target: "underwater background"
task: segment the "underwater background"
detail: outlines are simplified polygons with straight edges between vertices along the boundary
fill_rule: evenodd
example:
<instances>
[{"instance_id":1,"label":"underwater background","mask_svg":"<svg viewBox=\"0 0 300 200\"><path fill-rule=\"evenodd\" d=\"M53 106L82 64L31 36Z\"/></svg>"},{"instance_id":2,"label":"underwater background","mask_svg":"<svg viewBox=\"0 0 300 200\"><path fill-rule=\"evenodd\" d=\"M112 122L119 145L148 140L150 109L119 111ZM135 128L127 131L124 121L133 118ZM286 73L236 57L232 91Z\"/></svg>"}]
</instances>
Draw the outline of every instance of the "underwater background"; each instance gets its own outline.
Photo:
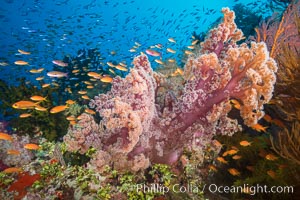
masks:
<instances>
[{"instance_id":1,"label":"underwater background","mask_svg":"<svg viewBox=\"0 0 300 200\"><path fill-rule=\"evenodd\" d=\"M0 199L177 199L297 199L300 195L300 82L300 48L300 4L298 0L265 0L183 1L179 0L129 1L106 0L78 1L71 0L57 1L30 1L2 0L0 10L1 27L0 52Z\"/></svg>"}]
</instances>

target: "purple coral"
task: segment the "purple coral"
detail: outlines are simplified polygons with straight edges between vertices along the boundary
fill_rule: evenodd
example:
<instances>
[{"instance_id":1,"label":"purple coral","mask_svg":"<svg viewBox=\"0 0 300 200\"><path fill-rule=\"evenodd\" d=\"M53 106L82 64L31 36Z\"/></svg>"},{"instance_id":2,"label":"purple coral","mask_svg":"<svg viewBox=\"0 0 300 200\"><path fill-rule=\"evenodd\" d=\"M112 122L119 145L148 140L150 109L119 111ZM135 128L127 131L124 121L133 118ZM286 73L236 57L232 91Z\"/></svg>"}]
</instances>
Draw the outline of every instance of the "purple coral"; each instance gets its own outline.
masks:
<instances>
[{"instance_id":1,"label":"purple coral","mask_svg":"<svg viewBox=\"0 0 300 200\"><path fill-rule=\"evenodd\" d=\"M273 59L269 58L265 43L252 43L250 48L245 44L238 45L235 43L242 38L242 32L236 28L234 21L234 13L227 8L222 10L224 14L224 22L211 31L209 35L201 45L200 52L195 56L190 56L186 63L184 73L185 83L182 95L176 98L171 92L166 94L164 103L159 104L156 100L158 87L164 78L152 70L147 56L143 54L133 59L134 66L125 78L115 77L112 83L112 88L110 92L96 96L90 103L91 107L96 109L102 118L102 124L104 128L100 131L91 116L85 115L78 125L70 129L68 135L64 138L70 150L78 150L83 154L89 146L95 147L98 151L90 163L95 168L101 171L105 165L110 165L117 169L137 171L146 168L152 163L164 163L171 164L177 161L182 153L183 149L199 151L211 143L214 135L219 134L231 135L239 129L237 121L226 117L231 108L229 101L232 97L241 102L241 113L246 125L254 125L263 115L263 104L269 101L272 95L273 87L276 78L275 74L277 67ZM101 141L96 147L93 143L86 144L87 135L91 135ZM78 137L78 141L71 139Z\"/></svg>"}]
</instances>

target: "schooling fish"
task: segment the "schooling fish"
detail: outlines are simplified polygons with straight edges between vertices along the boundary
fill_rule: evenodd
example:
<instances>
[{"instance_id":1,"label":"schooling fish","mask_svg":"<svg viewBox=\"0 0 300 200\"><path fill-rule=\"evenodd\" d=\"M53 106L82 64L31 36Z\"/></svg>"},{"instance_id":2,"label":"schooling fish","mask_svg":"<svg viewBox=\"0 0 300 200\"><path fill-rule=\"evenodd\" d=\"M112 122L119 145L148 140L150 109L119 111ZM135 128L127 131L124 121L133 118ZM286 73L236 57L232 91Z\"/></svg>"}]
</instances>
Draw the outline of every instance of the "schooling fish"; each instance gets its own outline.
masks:
<instances>
[{"instance_id":1,"label":"schooling fish","mask_svg":"<svg viewBox=\"0 0 300 200\"><path fill-rule=\"evenodd\" d=\"M29 113L24 113L19 116L21 118L26 118L31 116L31 114Z\"/></svg>"},{"instance_id":2,"label":"schooling fish","mask_svg":"<svg viewBox=\"0 0 300 200\"><path fill-rule=\"evenodd\" d=\"M47 108L45 108L41 106L37 106L36 105L35 110L40 111L47 111Z\"/></svg>"},{"instance_id":3,"label":"schooling fish","mask_svg":"<svg viewBox=\"0 0 300 200\"><path fill-rule=\"evenodd\" d=\"M125 67L120 65L117 65L116 68L117 69L121 71L127 71L129 70Z\"/></svg>"},{"instance_id":4,"label":"schooling fish","mask_svg":"<svg viewBox=\"0 0 300 200\"><path fill-rule=\"evenodd\" d=\"M157 57L161 57L161 53L160 53L156 51L151 49L147 49L146 52L147 54L153 56Z\"/></svg>"},{"instance_id":5,"label":"schooling fish","mask_svg":"<svg viewBox=\"0 0 300 200\"><path fill-rule=\"evenodd\" d=\"M229 163L222 157L217 157L217 160L222 163L227 164Z\"/></svg>"},{"instance_id":6,"label":"schooling fish","mask_svg":"<svg viewBox=\"0 0 300 200\"><path fill-rule=\"evenodd\" d=\"M94 115L95 113L96 115L96 112L90 109L86 108L85 111L86 113Z\"/></svg>"},{"instance_id":7,"label":"schooling fish","mask_svg":"<svg viewBox=\"0 0 300 200\"><path fill-rule=\"evenodd\" d=\"M64 61L57 60L53 60L52 63L62 67L64 67L68 66L68 63L62 62Z\"/></svg>"},{"instance_id":8,"label":"schooling fish","mask_svg":"<svg viewBox=\"0 0 300 200\"><path fill-rule=\"evenodd\" d=\"M17 61L15 61L14 64L19 65L29 65L29 63L25 61L19 60Z\"/></svg>"},{"instance_id":9,"label":"schooling fish","mask_svg":"<svg viewBox=\"0 0 300 200\"><path fill-rule=\"evenodd\" d=\"M45 101L46 99L46 97L39 96L37 95L33 95L35 96L31 96L30 99L34 101Z\"/></svg>"},{"instance_id":10,"label":"schooling fish","mask_svg":"<svg viewBox=\"0 0 300 200\"><path fill-rule=\"evenodd\" d=\"M245 146L250 146L251 144L251 143L245 140L241 141L239 144L242 146L247 147Z\"/></svg>"},{"instance_id":11,"label":"schooling fish","mask_svg":"<svg viewBox=\"0 0 300 200\"><path fill-rule=\"evenodd\" d=\"M36 107L36 105L37 107L39 102L35 102L31 101L22 100L20 101L19 101L13 104L12 107L16 109L32 109Z\"/></svg>"},{"instance_id":12,"label":"schooling fish","mask_svg":"<svg viewBox=\"0 0 300 200\"><path fill-rule=\"evenodd\" d=\"M229 168L228 171L231 175L235 176L239 176L240 174L240 173L237 169L233 168Z\"/></svg>"},{"instance_id":13,"label":"schooling fish","mask_svg":"<svg viewBox=\"0 0 300 200\"><path fill-rule=\"evenodd\" d=\"M87 75L94 78L99 79L101 78L101 75L95 72L88 72Z\"/></svg>"},{"instance_id":14,"label":"schooling fish","mask_svg":"<svg viewBox=\"0 0 300 200\"><path fill-rule=\"evenodd\" d=\"M46 74L50 77L59 78L63 77L67 77L67 73L65 73L58 71L51 71Z\"/></svg>"},{"instance_id":15,"label":"schooling fish","mask_svg":"<svg viewBox=\"0 0 300 200\"><path fill-rule=\"evenodd\" d=\"M266 129L269 127L265 126L264 128L261 124L256 124L252 126L251 127L251 128L259 132L264 131L262 132L266 132Z\"/></svg>"},{"instance_id":16,"label":"schooling fish","mask_svg":"<svg viewBox=\"0 0 300 200\"><path fill-rule=\"evenodd\" d=\"M278 159L279 158L274 155L270 153L271 154L268 154L264 157L268 160L273 161Z\"/></svg>"},{"instance_id":17,"label":"schooling fish","mask_svg":"<svg viewBox=\"0 0 300 200\"><path fill-rule=\"evenodd\" d=\"M162 60L158 59L155 59L154 61L159 64L163 65L164 64Z\"/></svg>"},{"instance_id":18,"label":"schooling fish","mask_svg":"<svg viewBox=\"0 0 300 200\"><path fill-rule=\"evenodd\" d=\"M20 151L12 149L8 149L10 150L7 150L7 154L12 155L20 155L21 154Z\"/></svg>"},{"instance_id":19,"label":"schooling fish","mask_svg":"<svg viewBox=\"0 0 300 200\"><path fill-rule=\"evenodd\" d=\"M51 113L53 114L61 112L68 108L68 106L66 105L59 105L61 106L56 106L51 109L50 112Z\"/></svg>"},{"instance_id":20,"label":"schooling fish","mask_svg":"<svg viewBox=\"0 0 300 200\"><path fill-rule=\"evenodd\" d=\"M36 144L30 143L26 144L24 146L25 149L32 150L36 150L40 148L40 146Z\"/></svg>"},{"instance_id":21,"label":"schooling fish","mask_svg":"<svg viewBox=\"0 0 300 200\"><path fill-rule=\"evenodd\" d=\"M109 76L105 76L99 80L102 82L107 83L111 83L113 80L113 78Z\"/></svg>"},{"instance_id":22,"label":"schooling fish","mask_svg":"<svg viewBox=\"0 0 300 200\"><path fill-rule=\"evenodd\" d=\"M21 54L26 55L30 55L32 53L19 49L18 48L18 52Z\"/></svg>"},{"instance_id":23,"label":"schooling fish","mask_svg":"<svg viewBox=\"0 0 300 200\"><path fill-rule=\"evenodd\" d=\"M0 133L0 141L1 139L4 140L11 141L14 139L9 135L5 133L1 132Z\"/></svg>"},{"instance_id":24,"label":"schooling fish","mask_svg":"<svg viewBox=\"0 0 300 200\"><path fill-rule=\"evenodd\" d=\"M173 43L177 43L176 42L174 38L168 38L168 41Z\"/></svg>"}]
</instances>

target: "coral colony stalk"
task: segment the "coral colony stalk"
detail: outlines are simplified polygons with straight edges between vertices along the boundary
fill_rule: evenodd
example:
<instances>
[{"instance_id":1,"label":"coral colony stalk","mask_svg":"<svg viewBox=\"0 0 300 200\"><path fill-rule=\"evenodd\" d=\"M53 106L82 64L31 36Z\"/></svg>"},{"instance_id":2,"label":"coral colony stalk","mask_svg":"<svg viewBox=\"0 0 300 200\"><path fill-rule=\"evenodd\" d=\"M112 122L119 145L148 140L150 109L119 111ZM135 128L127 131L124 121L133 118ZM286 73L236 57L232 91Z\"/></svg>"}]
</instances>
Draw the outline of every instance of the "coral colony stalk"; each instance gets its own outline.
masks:
<instances>
[{"instance_id":1,"label":"coral colony stalk","mask_svg":"<svg viewBox=\"0 0 300 200\"><path fill-rule=\"evenodd\" d=\"M83 113L78 124L70 127L68 133L64 138L69 150L85 153L89 147L95 147L98 151L88 165L99 171L103 170L105 165L109 165L119 170L129 170L136 171L147 168L152 163L164 163L171 164L177 161L184 149L198 152L210 144L214 135L218 134L231 135L240 128L236 120L228 118L227 114L231 110L230 99L237 99L241 104L241 115L246 125L254 125L263 115L263 104L268 102L272 96L273 88L276 79L275 74L277 66L273 59L269 58L269 54L264 43L252 43L250 48L245 43L238 45L237 42L242 39L243 35L234 22L234 12L224 7L224 21L216 28L211 30L207 38L201 45L200 53L189 57L185 66L184 73L185 83L181 96L176 97L172 91L168 91L164 96L164 100L161 104L156 99L158 88L166 80L159 74L153 71L147 56L143 54L135 58L133 62L134 66L125 78L118 77L114 78L110 92L96 96L90 103L91 107L96 109L102 118L101 127L95 123L92 116Z\"/></svg>"}]
</instances>

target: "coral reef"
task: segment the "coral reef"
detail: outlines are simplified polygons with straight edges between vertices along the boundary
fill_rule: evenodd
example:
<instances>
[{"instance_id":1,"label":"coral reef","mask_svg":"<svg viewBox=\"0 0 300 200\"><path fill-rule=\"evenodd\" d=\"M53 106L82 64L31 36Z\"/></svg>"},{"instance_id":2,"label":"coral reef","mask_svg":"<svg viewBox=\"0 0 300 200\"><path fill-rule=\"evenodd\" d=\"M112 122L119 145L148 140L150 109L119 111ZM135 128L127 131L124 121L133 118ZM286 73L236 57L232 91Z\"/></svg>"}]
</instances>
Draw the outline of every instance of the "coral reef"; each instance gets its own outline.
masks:
<instances>
[{"instance_id":1,"label":"coral reef","mask_svg":"<svg viewBox=\"0 0 300 200\"><path fill-rule=\"evenodd\" d=\"M33 160L34 156L32 152L26 149L24 149L24 145L30 143L30 139L28 135L24 136L19 136L15 134L12 135L13 140L11 142L7 141L0 140L0 147L1 145L0 154L0 161L1 159L5 165L10 166L21 167L22 165L30 163ZM19 152L15 154L8 154L8 150L13 150Z\"/></svg>"},{"instance_id":2,"label":"coral reef","mask_svg":"<svg viewBox=\"0 0 300 200\"><path fill-rule=\"evenodd\" d=\"M90 147L100 148L101 147L101 143L100 139L98 135L99 131L99 127L94 120L92 116L84 113L84 114L80 115L80 120L75 126L70 128L67 135L64 138L67 144L67 149L74 152L78 151L83 154L87 152ZM87 127L86 124L90 124Z\"/></svg>"},{"instance_id":3,"label":"coral reef","mask_svg":"<svg viewBox=\"0 0 300 200\"><path fill-rule=\"evenodd\" d=\"M99 91L104 92L110 89L110 84L103 84L98 82L95 78L88 75L88 72L96 72L100 74L106 74L112 76L112 77L116 75L122 76L126 73L119 70L115 71L107 66L102 60L104 59L100 53L99 49L96 48L92 49L81 49L77 51L77 55L71 56L65 56L62 60L63 62L68 64L67 66L62 68L57 65L53 65L53 70L61 71L68 74L68 78L67 78L70 82L60 79L56 80L59 86L58 90L60 94L63 93L71 99L76 99L79 103L84 103L87 101L77 92L82 91L87 91L87 96L91 97L99 94ZM110 61L114 63L114 61Z\"/></svg>"},{"instance_id":4,"label":"coral reef","mask_svg":"<svg viewBox=\"0 0 300 200\"><path fill-rule=\"evenodd\" d=\"M9 119L9 125L14 131L20 135L27 135L31 136L42 135L47 139L54 140L62 136L66 131L68 127L68 122L63 114L56 114L54 115L46 111L57 103L65 103L61 96L56 99L58 93L57 89L49 88L39 88L31 84L26 83L25 79L21 79L18 86L11 86L7 85L4 81L0 80L0 109L3 110L2 115ZM41 111L33 109L15 109L11 106L16 102L22 100L30 100L30 97L34 95L40 95L46 97L46 101L40 102L39 105L46 109L45 111ZM19 117L22 114L30 114L30 117L24 118Z\"/></svg>"},{"instance_id":5,"label":"coral reef","mask_svg":"<svg viewBox=\"0 0 300 200\"><path fill-rule=\"evenodd\" d=\"M243 35L234 22L235 14L227 8L223 8L224 20L217 28L212 29L203 43L199 52L194 56L190 56L184 68L184 74L185 82L181 96L176 97L171 90L166 93L162 104L157 104L156 99L157 87L165 82L164 77L152 70L147 56L143 54L135 58L133 62L134 66L125 78L117 77L113 79L111 91L97 96L90 102L90 106L96 109L102 119L103 130L99 131L98 127L91 116L83 115L77 126L72 126L64 139L71 151L82 149L84 153L87 147L95 145L87 138L91 136L97 145L96 149L98 150L91 162L100 171L107 165L114 166L115 169L136 171L147 168L150 163L162 163L171 164L177 161L184 150L201 152L205 147L211 143L212 139L216 134L231 135L239 129L237 121L226 117L231 108L229 100L233 98L241 102L241 115L246 125L254 125L264 114L263 105L271 99L277 66L274 60L270 58L265 44L252 42L250 47L243 43L238 46L237 42L242 39Z\"/></svg>"},{"instance_id":6,"label":"coral reef","mask_svg":"<svg viewBox=\"0 0 300 200\"><path fill-rule=\"evenodd\" d=\"M252 194L248 192L241 192L228 194L224 195L229 199L247 199L255 195L255 199L281 199L294 200L299 194L299 186L300 170L299 166L295 161L297 154L292 154L298 148L295 146L287 146L285 140L288 140L289 136L282 134L281 137L281 144L284 148L280 150L283 147L274 146L270 140L269 134L256 135L252 133L243 132L235 133L235 137L221 136L216 137L219 142L222 146L222 149L215 161L210 163L210 175L206 183L241 186L241 185L245 184L249 187L257 185L276 186L285 187L293 186L293 192L277 193L260 193ZM293 144L297 145L296 138L294 139ZM287 151L282 151L285 147ZM282 157L278 156L282 153ZM278 155L275 153L281 153ZM233 169L236 171L231 171Z\"/></svg>"},{"instance_id":7,"label":"coral reef","mask_svg":"<svg viewBox=\"0 0 300 200\"><path fill-rule=\"evenodd\" d=\"M277 61L278 65L278 80L277 80L274 92L274 96L268 109L270 112L282 121L273 121L282 123L277 124L282 130L274 129L271 135L272 148L282 157L293 161L299 164L299 132L297 127L299 127L300 113L300 53L299 49L300 45L300 39L299 35L300 31L300 22L299 18L300 14L300 1L292 1L286 9L282 16L278 18L274 17L260 24L260 28L256 29L257 35L256 40L266 42L271 53L270 55Z\"/></svg>"}]
</instances>

